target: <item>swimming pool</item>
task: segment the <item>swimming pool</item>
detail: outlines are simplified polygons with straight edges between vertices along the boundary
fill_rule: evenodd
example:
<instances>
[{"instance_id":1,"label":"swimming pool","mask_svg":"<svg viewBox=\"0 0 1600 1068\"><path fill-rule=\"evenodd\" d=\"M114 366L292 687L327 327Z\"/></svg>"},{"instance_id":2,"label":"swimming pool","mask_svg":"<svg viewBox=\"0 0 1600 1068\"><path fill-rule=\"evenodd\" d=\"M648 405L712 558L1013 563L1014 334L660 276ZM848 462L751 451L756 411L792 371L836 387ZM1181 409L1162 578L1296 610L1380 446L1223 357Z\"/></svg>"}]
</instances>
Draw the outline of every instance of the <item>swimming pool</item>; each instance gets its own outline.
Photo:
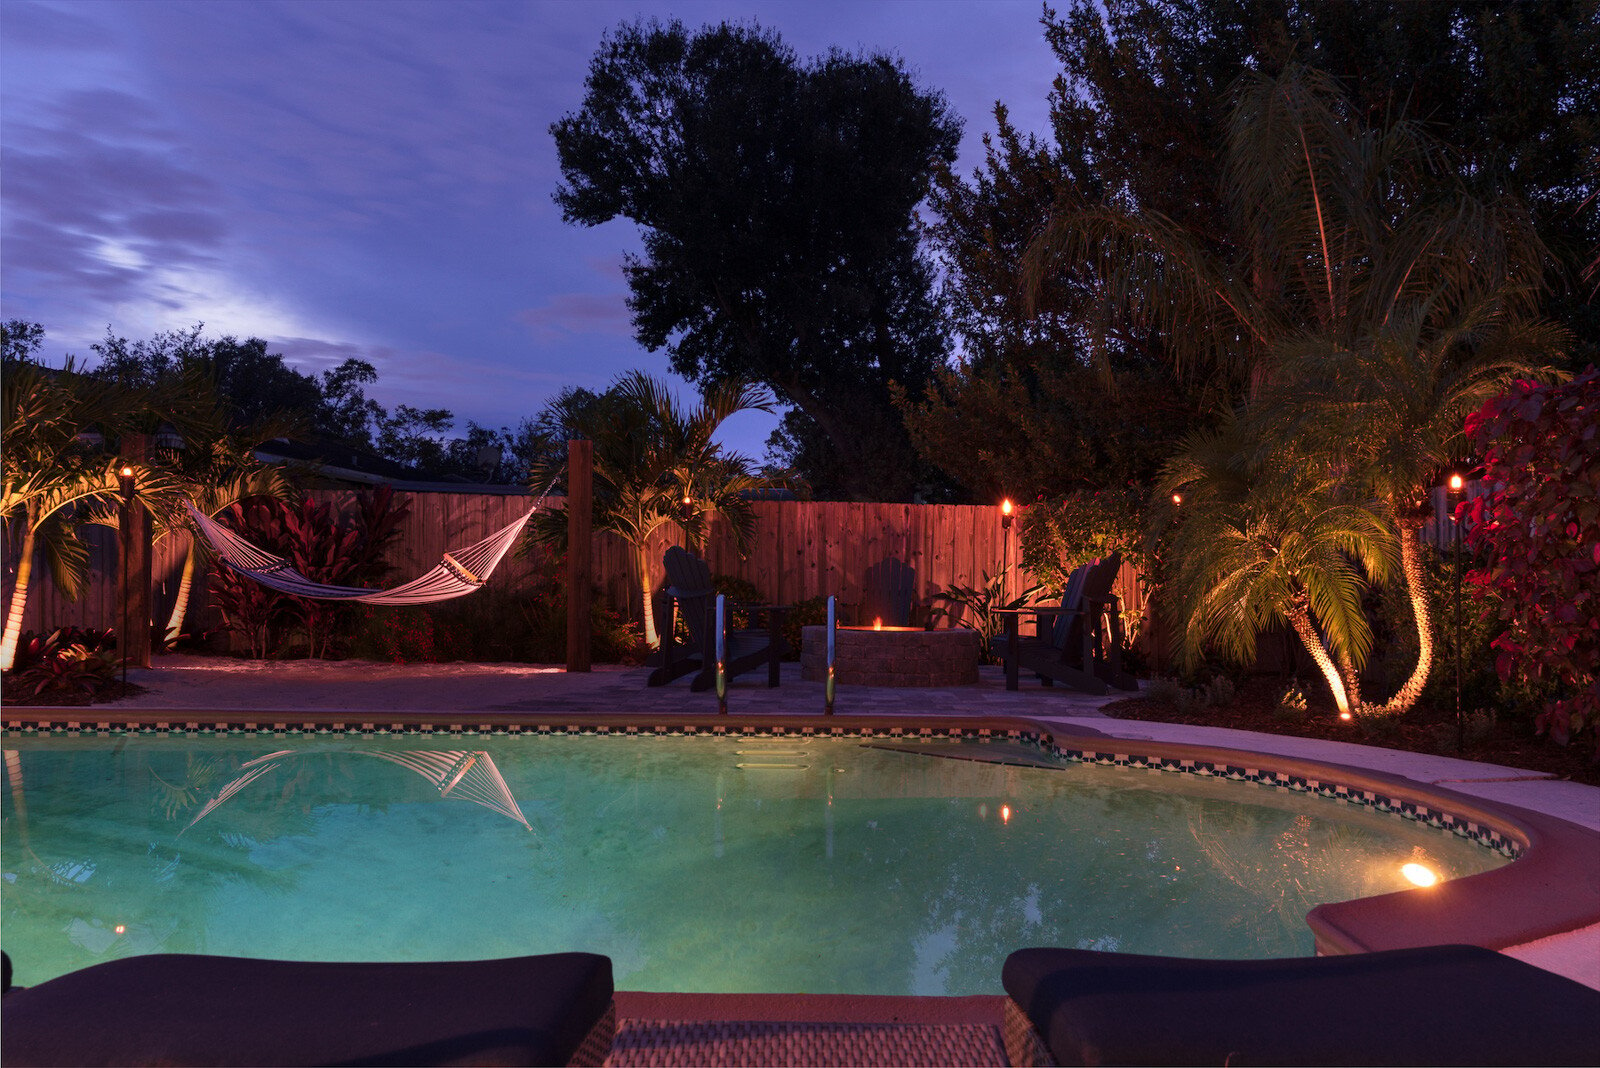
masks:
<instances>
[{"instance_id":1,"label":"swimming pool","mask_svg":"<svg viewBox=\"0 0 1600 1068\"><path fill-rule=\"evenodd\" d=\"M158 737L118 734L66 738L7 732L1 900L6 947L26 984L117 955L162 951L315 959L463 959L582 949L612 956L619 989L647 990L912 994L997 993L1003 958L1020 945L1068 945L1204 957L1263 957L1311 953L1305 913L1315 905L1407 888L1401 865L1420 862L1445 879L1491 870L1508 859L1477 842L1372 809L1254 783L1055 759L1016 743L805 737L492 736L451 734L275 734L269 731ZM1002 757L1041 767L933 755Z\"/></svg>"}]
</instances>

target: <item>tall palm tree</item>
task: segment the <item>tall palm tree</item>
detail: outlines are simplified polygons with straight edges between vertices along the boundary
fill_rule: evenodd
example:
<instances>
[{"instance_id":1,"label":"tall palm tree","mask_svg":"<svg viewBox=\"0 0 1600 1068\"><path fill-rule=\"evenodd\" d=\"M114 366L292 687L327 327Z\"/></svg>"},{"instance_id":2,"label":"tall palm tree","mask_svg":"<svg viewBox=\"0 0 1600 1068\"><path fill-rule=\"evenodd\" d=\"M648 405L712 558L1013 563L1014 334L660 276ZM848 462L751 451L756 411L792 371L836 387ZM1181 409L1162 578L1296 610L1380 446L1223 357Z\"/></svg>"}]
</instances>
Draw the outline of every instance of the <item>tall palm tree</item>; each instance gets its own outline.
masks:
<instances>
[{"instance_id":1,"label":"tall palm tree","mask_svg":"<svg viewBox=\"0 0 1600 1068\"><path fill-rule=\"evenodd\" d=\"M643 631L650 646L659 644L651 608L653 585L648 549L651 534L669 524L680 524L691 543L702 539L712 515L727 519L737 547L743 552L754 537L754 512L743 491L775 484L775 480L753 474L748 458L726 451L712 440L722 423L736 413L749 410L772 411L772 396L761 386L732 381L708 388L694 408L681 407L666 383L637 370L622 375L605 394L559 399L550 422L561 432L593 441L594 527L623 536L633 549L637 588L643 593ZM566 522L558 513L541 513L533 523L534 538L548 544L566 545ZM541 489L559 477L562 461L552 456L534 470L533 485Z\"/></svg>"},{"instance_id":2,"label":"tall palm tree","mask_svg":"<svg viewBox=\"0 0 1600 1068\"><path fill-rule=\"evenodd\" d=\"M17 550L17 570L0 643L0 671L13 668L30 587L35 550L44 548L56 586L70 597L80 596L88 575L88 549L76 534L85 522L115 525L120 494L119 460L91 438L91 433L114 439L144 407L145 398L120 387L85 376L69 361L62 370L50 370L30 361L8 362L2 387L0 445L5 467L0 484L0 515ZM141 464L134 479L141 506L165 500L174 487L159 469Z\"/></svg>"},{"instance_id":3,"label":"tall palm tree","mask_svg":"<svg viewBox=\"0 0 1600 1068\"><path fill-rule=\"evenodd\" d=\"M1525 211L1510 199L1480 200L1448 171L1448 152L1405 120L1369 128L1352 115L1336 84L1319 72L1291 63L1277 78L1249 74L1236 90L1224 157L1228 242L1212 245L1158 214L1094 205L1062 208L1028 253L1028 276L1035 288L1060 269L1087 273L1102 289L1108 307L1158 339L1181 370L1263 413L1247 423L1260 435L1255 451L1271 446L1314 455L1397 538L1402 580L1414 610L1422 652L1411 678L1383 709L1402 712L1418 696L1431 668L1431 611L1421 579L1418 508L1432 478L1460 453L1461 418L1514 374L1530 375L1562 342L1558 331L1538 320L1538 284L1547 260Z\"/></svg>"}]
</instances>

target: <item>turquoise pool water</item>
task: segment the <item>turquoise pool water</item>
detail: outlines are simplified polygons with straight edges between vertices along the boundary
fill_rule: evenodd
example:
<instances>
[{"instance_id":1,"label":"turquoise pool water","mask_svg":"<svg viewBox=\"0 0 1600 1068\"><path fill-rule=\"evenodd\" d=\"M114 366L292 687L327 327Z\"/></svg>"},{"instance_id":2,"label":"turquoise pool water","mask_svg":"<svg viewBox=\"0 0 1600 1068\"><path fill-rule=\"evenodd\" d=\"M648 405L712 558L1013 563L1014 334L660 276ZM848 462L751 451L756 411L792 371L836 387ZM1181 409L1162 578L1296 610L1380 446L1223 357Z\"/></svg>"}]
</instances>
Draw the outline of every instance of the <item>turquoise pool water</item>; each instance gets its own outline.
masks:
<instances>
[{"instance_id":1,"label":"turquoise pool water","mask_svg":"<svg viewBox=\"0 0 1600 1068\"><path fill-rule=\"evenodd\" d=\"M1446 879L1484 871L1507 860L1474 842L1391 815L1319 797L1192 775L1080 764L1024 768L870 747L859 740L534 736L235 736L7 738L0 899L4 945L25 985L113 956L163 951L312 959L464 959L580 949L611 955L619 990L953 994L998 993L1002 960L1021 945L1065 945L1206 957L1261 957L1312 953L1304 915L1315 904L1407 888L1400 866L1420 861ZM929 742L928 753L978 745Z\"/></svg>"}]
</instances>

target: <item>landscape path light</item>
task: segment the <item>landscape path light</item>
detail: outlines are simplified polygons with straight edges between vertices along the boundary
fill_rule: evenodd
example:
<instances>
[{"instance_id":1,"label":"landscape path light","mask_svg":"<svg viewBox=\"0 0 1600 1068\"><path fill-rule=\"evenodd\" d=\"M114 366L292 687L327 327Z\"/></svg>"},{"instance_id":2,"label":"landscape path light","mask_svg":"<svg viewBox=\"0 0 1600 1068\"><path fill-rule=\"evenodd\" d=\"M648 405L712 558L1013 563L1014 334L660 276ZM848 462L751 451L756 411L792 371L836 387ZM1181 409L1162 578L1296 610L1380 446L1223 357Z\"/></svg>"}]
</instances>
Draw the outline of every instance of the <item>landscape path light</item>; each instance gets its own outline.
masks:
<instances>
[{"instance_id":1,"label":"landscape path light","mask_svg":"<svg viewBox=\"0 0 1600 1068\"><path fill-rule=\"evenodd\" d=\"M129 571L128 532L132 518L133 498L135 486L135 469L130 465L125 464L117 471L120 490L120 507L119 520L121 531L119 541L123 548L119 562L121 586L121 630L118 636L118 644L121 655L121 678L124 695L127 689L127 678L129 643Z\"/></svg>"},{"instance_id":2,"label":"landscape path light","mask_svg":"<svg viewBox=\"0 0 1600 1068\"><path fill-rule=\"evenodd\" d=\"M1451 516L1454 538L1454 635L1455 711L1458 739L1458 752L1465 752L1465 733L1462 702L1461 662L1462 658L1461 605L1461 521L1458 512L1460 506L1458 503ZM1449 497L1454 498L1460 495L1465 487L1462 474L1452 473L1449 480Z\"/></svg>"}]
</instances>

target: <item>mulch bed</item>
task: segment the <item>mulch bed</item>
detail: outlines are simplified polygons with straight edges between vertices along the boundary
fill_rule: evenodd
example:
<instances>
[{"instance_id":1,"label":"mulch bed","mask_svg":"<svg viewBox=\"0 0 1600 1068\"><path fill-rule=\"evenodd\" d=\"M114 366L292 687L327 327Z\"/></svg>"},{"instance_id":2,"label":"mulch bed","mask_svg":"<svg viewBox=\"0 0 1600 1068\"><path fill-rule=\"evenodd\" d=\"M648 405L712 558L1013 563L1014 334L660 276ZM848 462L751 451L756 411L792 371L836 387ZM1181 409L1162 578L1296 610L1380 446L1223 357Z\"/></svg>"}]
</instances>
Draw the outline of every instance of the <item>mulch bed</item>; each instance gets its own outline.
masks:
<instances>
[{"instance_id":1,"label":"mulch bed","mask_svg":"<svg viewBox=\"0 0 1600 1068\"><path fill-rule=\"evenodd\" d=\"M1600 762L1596 762L1594 750L1584 743L1564 747L1532 734L1526 723L1500 721L1470 733L1464 750L1458 749L1454 710L1419 706L1403 716L1379 722L1341 721L1331 706L1312 697L1306 710L1298 716L1286 716L1277 705L1287 683L1277 678L1252 678L1241 685L1232 700L1223 705L1179 707L1174 703L1143 697L1120 700L1104 706L1104 712L1111 717L1231 728L1272 734L1353 742L1407 751L1452 756L1540 772L1600 787Z\"/></svg>"},{"instance_id":2,"label":"mulch bed","mask_svg":"<svg viewBox=\"0 0 1600 1068\"><path fill-rule=\"evenodd\" d=\"M131 683L125 684L118 680L103 687L91 694L82 690L60 691L50 691L38 696L21 692L16 686L7 680L0 687L0 691L3 695L3 705L7 707L51 706L58 707L84 707L145 693L147 688Z\"/></svg>"}]
</instances>

